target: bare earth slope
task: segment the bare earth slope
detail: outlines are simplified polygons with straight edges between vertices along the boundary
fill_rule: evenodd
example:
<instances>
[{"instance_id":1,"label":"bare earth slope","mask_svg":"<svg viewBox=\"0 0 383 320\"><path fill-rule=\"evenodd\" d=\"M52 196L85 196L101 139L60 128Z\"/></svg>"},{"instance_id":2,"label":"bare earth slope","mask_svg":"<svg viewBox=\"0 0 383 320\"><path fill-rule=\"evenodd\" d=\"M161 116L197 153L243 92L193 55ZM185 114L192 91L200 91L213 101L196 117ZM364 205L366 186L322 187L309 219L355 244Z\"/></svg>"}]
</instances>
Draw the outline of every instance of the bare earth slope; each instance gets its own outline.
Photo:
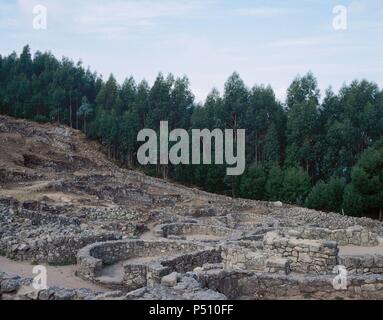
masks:
<instances>
[{"instance_id":1,"label":"bare earth slope","mask_svg":"<svg viewBox=\"0 0 383 320\"><path fill-rule=\"evenodd\" d=\"M89 218L96 215L103 215L99 211L104 208L108 212L120 212L122 208L131 214L131 218L140 222L147 222L151 215L160 213L169 214L179 214L185 216L213 215L217 214L217 210L223 213L252 209L256 210L255 203L240 200L236 201L226 197L209 194L195 189L188 188L154 178L148 177L138 172L121 169L108 160L102 152L102 145L88 139L79 131L63 126L58 126L50 124L39 124L23 120L18 120L5 116L0 116L0 199L8 199L21 203L28 209L34 209L38 208L52 212L59 210L61 214L68 212L81 218Z\"/></svg>"}]
</instances>

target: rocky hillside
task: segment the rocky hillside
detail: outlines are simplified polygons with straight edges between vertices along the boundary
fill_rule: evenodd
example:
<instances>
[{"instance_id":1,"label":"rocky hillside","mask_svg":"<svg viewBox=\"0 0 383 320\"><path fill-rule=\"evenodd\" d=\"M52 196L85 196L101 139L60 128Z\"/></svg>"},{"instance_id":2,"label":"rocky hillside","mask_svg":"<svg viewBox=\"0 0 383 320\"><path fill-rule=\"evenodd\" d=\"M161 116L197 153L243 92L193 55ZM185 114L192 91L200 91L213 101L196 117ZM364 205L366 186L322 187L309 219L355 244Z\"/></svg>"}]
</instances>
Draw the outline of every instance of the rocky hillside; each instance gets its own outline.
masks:
<instances>
[{"instance_id":1,"label":"rocky hillside","mask_svg":"<svg viewBox=\"0 0 383 320\"><path fill-rule=\"evenodd\" d=\"M190 216L209 216L227 213L231 211L257 210L256 202L237 200L210 194L155 178L148 177L138 172L121 169L108 160L102 151L102 147L99 143L87 139L81 132L68 127L49 124L39 124L23 120L18 120L5 116L0 116L0 199L17 204L23 208L55 214L67 214L88 222L100 223L105 220L113 221L112 229L128 229L133 226L118 225L118 219L135 224L149 223L154 219L172 219L173 215Z\"/></svg>"}]
</instances>

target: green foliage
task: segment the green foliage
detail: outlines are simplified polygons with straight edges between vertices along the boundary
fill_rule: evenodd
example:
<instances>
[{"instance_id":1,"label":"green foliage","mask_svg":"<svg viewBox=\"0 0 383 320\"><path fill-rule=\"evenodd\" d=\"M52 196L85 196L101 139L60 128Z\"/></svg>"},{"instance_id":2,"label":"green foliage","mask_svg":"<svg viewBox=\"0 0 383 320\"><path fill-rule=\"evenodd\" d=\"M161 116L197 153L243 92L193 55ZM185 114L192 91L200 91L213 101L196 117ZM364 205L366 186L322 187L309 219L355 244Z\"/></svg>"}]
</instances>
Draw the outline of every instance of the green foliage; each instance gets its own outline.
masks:
<instances>
[{"instance_id":1,"label":"green foliage","mask_svg":"<svg viewBox=\"0 0 383 320\"><path fill-rule=\"evenodd\" d=\"M82 97L86 96L90 102L94 102L97 92L98 85L101 80L98 76L83 68L80 62L76 64L64 57L60 62L50 53L46 53L36 52L32 59L29 46L25 46L19 57L14 53L1 59L0 68L0 112L13 116L34 120L41 122L54 121L72 126L81 129L81 126L75 125L77 111L80 106Z\"/></svg>"},{"instance_id":2,"label":"green foliage","mask_svg":"<svg viewBox=\"0 0 383 320\"><path fill-rule=\"evenodd\" d=\"M94 111L93 107L92 106L89 102L86 96L85 95L82 99L82 103L80 107L77 112L77 117L83 119L83 129L86 134L87 132L87 120L93 115Z\"/></svg>"},{"instance_id":3,"label":"green foliage","mask_svg":"<svg viewBox=\"0 0 383 320\"><path fill-rule=\"evenodd\" d=\"M112 75L105 81L97 74L67 58L58 60L50 53L37 52L32 56L29 46L25 46L20 55L13 53L7 56L0 56L0 113L41 122L58 122L83 131L89 136L103 143L110 157L123 166L141 169L151 175L174 179L183 183L198 186L208 191L249 198L276 201L284 201L326 211L335 211L353 215L378 215L383 205L383 154L383 140L379 142L383 135L383 92L376 84L365 80L355 81L344 87L336 94L329 87L321 103L317 80L312 73L297 77L288 88L286 103L278 101L271 86L257 85L249 89L236 71L229 77L221 94L214 88L203 103L195 104L189 81L186 77L176 78L171 74L165 76L160 73L151 87L145 80L138 83L130 76L120 85ZM168 121L170 129L183 128L190 132L193 128L206 129L246 129L246 159L247 169L242 177L227 177L224 165L154 166L140 167L136 162L136 155L139 145L136 140L138 131L148 127L158 132L160 121Z\"/></svg>"},{"instance_id":4,"label":"green foliage","mask_svg":"<svg viewBox=\"0 0 383 320\"><path fill-rule=\"evenodd\" d=\"M352 171L351 177L352 179L351 184L353 192L361 201L362 206L361 210L365 213L375 214L377 215L382 212L383 208L383 139L378 142L374 148L370 148L365 151Z\"/></svg>"},{"instance_id":5,"label":"green foliage","mask_svg":"<svg viewBox=\"0 0 383 320\"><path fill-rule=\"evenodd\" d=\"M46 123L49 122L49 118L45 116L41 115L36 115L32 117L32 120L36 122L42 123Z\"/></svg>"},{"instance_id":6,"label":"green foliage","mask_svg":"<svg viewBox=\"0 0 383 320\"><path fill-rule=\"evenodd\" d=\"M310 208L324 211L337 212L342 212L343 196L345 185L345 183L343 179L333 177L328 183L326 183L319 181L312 189L306 200L305 205Z\"/></svg>"},{"instance_id":7,"label":"green foliage","mask_svg":"<svg viewBox=\"0 0 383 320\"><path fill-rule=\"evenodd\" d=\"M264 167L258 166L252 166L245 172L241 179L240 188L240 193L241 197L246 198L258 200L266 200L266 190L265 190L267 178L267 174Z\"/></svg>"},{"instance_id":8,"label":"green foliage","mask_svg":"<svg viewBox=\"0 0 383 320\"><path fill-rule=\"evenodd\" d=\"M344 195L343 198L343 209L346 214L351 216L355 216L359 217L362 216L363 208L363 199L354 189L352 185L348 185L345 189Z\"/></svg>"},{"instance_id":9,"label":"green foliage","mask_svg":"<svg viewBox=\"0 0 383 320\"><path fill-rule=\"evenodd\" d=\"M267 132L265 139L265 148L264 146L265 154L265 160L268 162L275 163L279 163L280 159L280 148L278 134L276 127L274 123L272 123L268 129Z\"/></svg>"},{"instance_id":10,"label":"green foliage","mask_svg":"<svg viewBox=\"0 0 383 320\"><path fill-rule=\"evenodd\" d=\"M282 198L284 176L284 172L282 170L279 166L276 165L270 168L269 172L268 177L265 188L266 194L266 198L271 201L280 201Z\"/></svg>"},{"instance_id":11,"label":"green foliage","mask_svg":"<svg viewBox=\"0 0 383 320\"><path fill-rule=\"evenodd\" d=\"M306 197L310 191L311 187L310 176L301 168L291 167L286 170L283 181L282 188L282 193L281 197L285 202L293 204L303 204Z\"/></svg>"},{"instance_id":12,"label":"green foliage","mask_svg":"<svg viewBox=\"0 0 383 320\"><path fill-rule=\"evenodd\" d=\"M205 166L207 170L207 174L204 180L205 180L203 185L204 189L210 192L220 192L222 193L226 191L227 187L226 180L225 182L226 174L226 167L222 165L213 165L209 166Z\"/></svg>"},{"instance_id":13,"label":"green foliage","mask_svg":"<svg viewBox=\"0 0 383 320\"><path fill-rule=\"evenodd\" d=\"M111 110L116 107L116 106L118 99L118 86L116 80L113 75L110 75L109 79L108 80L101 88L96 98L96 104L101 107L105 110Z\"/></svg>"},{"instance_id":14,"label":"green foliage","mask_svg":"<svg viewBox=\"0 0 383 320\"><path fill-rule=\"evenodd\" d=\"M304 77L299 76L295 78L293 82L290 86L287 91L287 100L286 104L289 109L293 108L294 105L309 102L316 104L318 104L319 100L320 94L317 81L312 72L308 72Z\"/></svg>"}]
</instances>

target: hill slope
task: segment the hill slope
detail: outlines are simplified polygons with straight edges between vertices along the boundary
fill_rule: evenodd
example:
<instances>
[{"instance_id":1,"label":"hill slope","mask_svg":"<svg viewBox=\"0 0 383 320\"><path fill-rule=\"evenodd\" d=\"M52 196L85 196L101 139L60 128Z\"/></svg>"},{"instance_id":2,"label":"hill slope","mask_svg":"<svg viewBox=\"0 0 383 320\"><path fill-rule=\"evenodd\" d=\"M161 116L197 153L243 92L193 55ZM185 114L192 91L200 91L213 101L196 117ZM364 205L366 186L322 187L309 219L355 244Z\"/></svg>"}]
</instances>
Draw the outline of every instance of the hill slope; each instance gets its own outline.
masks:
<instances>
[{"instance_id":1,"label":"hill slope","mask_svg":"<svg viewBox=\"0 0 383 320\"><path fill-rule=\"evenodd\" d=\"M5 116L0 116L0 198L23 204L27 208L41 208L51 212L59 209L61 213L69 212L74 215L102 208L112 211L123 208L131 213L133 217L142 222L150 218L150 213L156 210L167 214L194 215L203 215L222 214L232 211L253 209L257 211L257 203L252 201L236 200L227 197L214 195L146 176L141 173L122 169L110 162L102 152L101 145L86 138L81 132L65 126L57 126L50 124L39 124L23 120L18 120Z\"/></svg>"}]
</instances>

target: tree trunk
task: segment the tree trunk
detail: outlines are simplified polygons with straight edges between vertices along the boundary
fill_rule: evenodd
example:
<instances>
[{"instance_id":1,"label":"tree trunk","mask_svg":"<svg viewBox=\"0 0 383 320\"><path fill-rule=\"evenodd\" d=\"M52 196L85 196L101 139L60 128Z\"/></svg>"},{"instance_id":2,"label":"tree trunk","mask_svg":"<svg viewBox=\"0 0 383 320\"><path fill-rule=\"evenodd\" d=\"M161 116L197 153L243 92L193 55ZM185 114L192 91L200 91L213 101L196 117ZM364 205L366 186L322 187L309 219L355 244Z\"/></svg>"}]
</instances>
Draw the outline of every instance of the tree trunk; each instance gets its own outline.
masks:
<instances>
[{"instance_id":1,"label":"tree trunk","mask_svg":"<svg viewBox=\"0 0 383 320\"><path fill-rule=\"evenodd\" d=\"M128 164L129 168L134 168L134 156L132 151L129 151L128 154Z\"/></svg>"},{"instance_id":2,"label":"tree trunk","mask_svg":"<svg viewBox=\"0 0 383 320\"><path fill-rule=\"evenodd\" d=\"M162 171L163 179L165 179L165 181L168 177L168 165L163 165L162 167Z\"/></svg>"},{"instance_id":3,"label":"tree trunk","mask_svg":"<svg viewBox=\"0 0 383 320\"><path fill-rule=\"evenodd\" d=\"M76 100L76 129L79 130L78 115L77 115L79 107L77 97Z\"/></svg>"},{"instance_id":4,"label":"tree trunk","mask_svg":"<svg viewBox=\"0 0 383 320\"><path fill-rule=\"evenodd\" d=\"M237 115L238 114L234 113L233 125L234 137L234 144L233 149L234 151L234 146L236 146L237 138ZM234 177L232 177L231 188L232 193L232 197L235 198L235 186ZM237 152L239 151L237 150L236 150Z\"/></svg>"},{"instance_id":5,"label":"tree trunk","mask_svg":"<svg viewBox=\"0 0 383 320\"><path fill-rule=\"evenodd\" d=\"M70 120L69 118L70 122L70 127L73 128L72 123L72 94L70 91L70 107L69 105L70 111L70 118L69 116Z\"/></svg>"},{"instance_id":6,"label":"tree trunk","mask_svg":"<svg viewBox=\"0 0 383 320\"><path fill-rule=\"evenodd\" d=\"M258 133L256 130L255 137L255 164L257 167L258 163Z\"/></svg>"}]
</instances>

